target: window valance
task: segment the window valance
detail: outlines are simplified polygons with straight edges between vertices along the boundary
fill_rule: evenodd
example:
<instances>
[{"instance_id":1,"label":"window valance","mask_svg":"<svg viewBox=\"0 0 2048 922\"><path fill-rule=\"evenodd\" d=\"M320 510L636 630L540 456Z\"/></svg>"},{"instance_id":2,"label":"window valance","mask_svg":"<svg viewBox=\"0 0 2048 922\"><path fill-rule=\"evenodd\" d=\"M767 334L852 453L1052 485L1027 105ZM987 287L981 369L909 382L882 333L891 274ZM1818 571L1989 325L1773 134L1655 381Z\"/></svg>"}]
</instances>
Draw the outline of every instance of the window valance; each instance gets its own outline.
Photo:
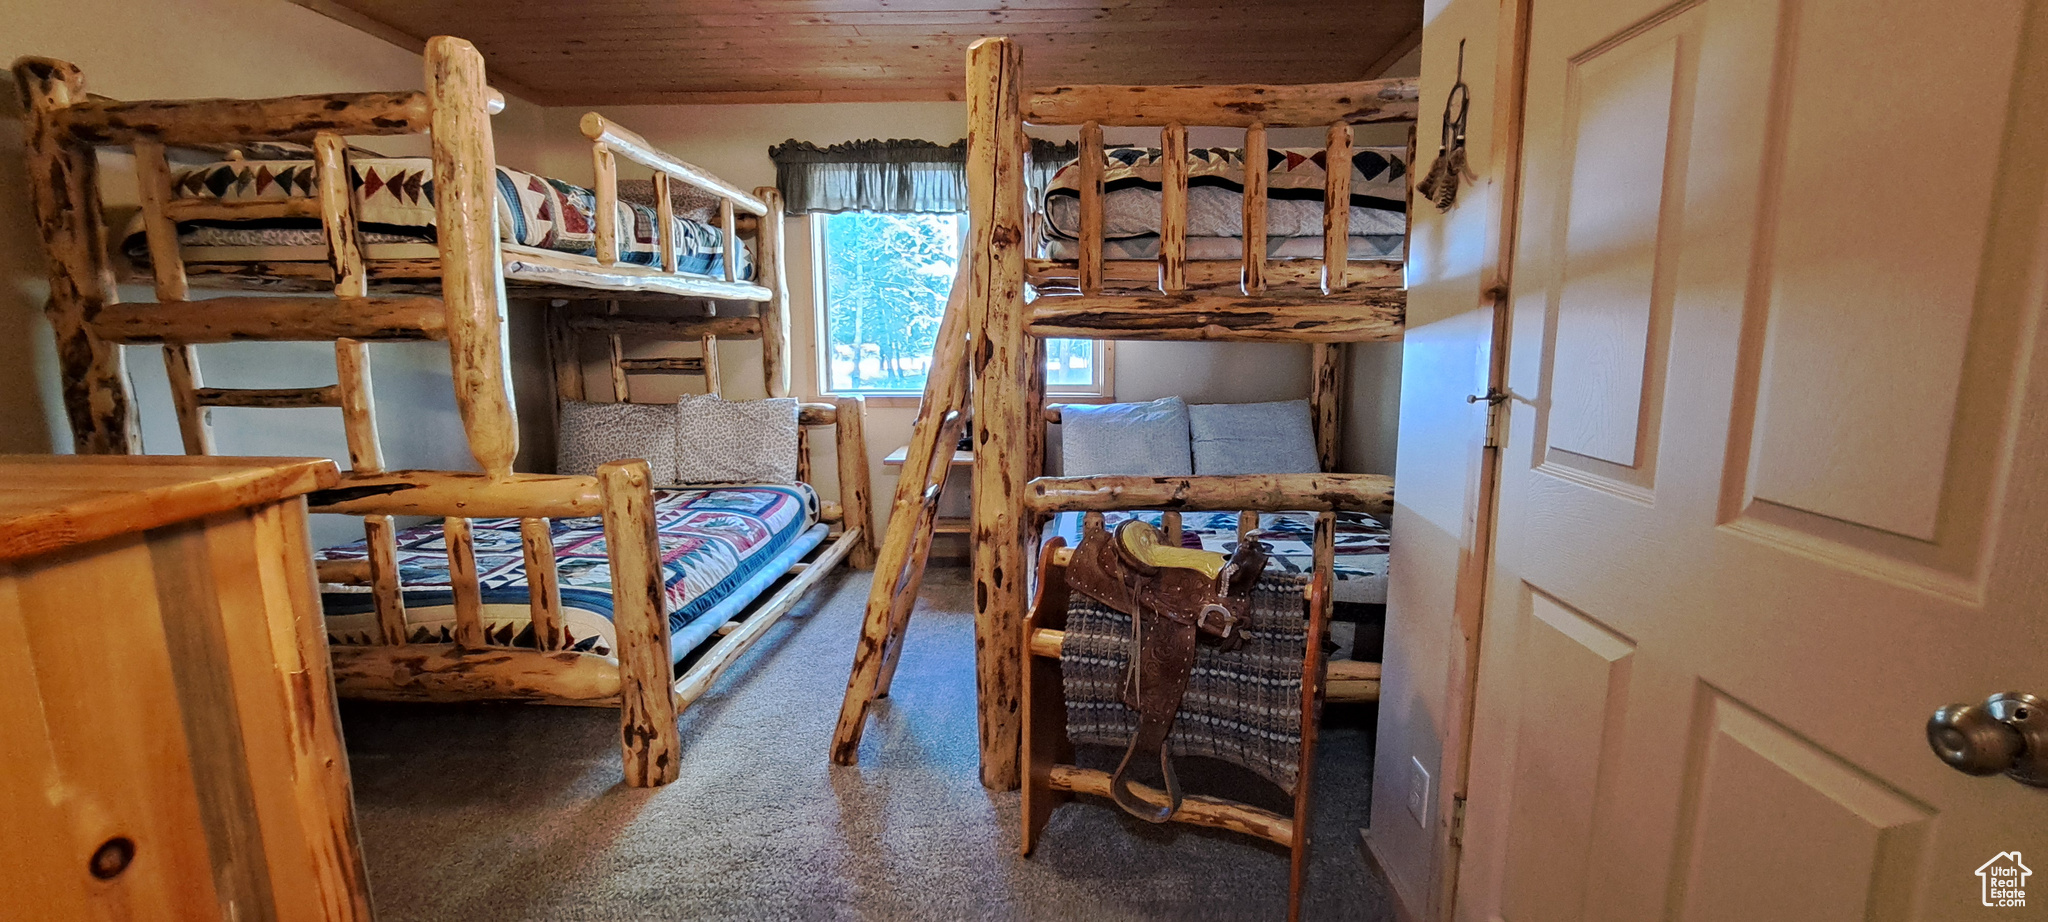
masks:
<instances>
[{"instance_id":1,"label":"window valance","mask_svg":"<svg viewBox=\"0 0 2048 922\"><path fill-rule=\"evenodd\" d=\"M898 139L853 141L823 146L793 139L770 148L769 155L776 165L777 183L789 215L867 211L906 213L956 213L967 211L966 139L943 145L931 141ZM1033 139L1027 184L1036 196L1059 165L1074 158L1078 147Z\"/></svg>"},{"instance_id":2,"label":"window valance","mask_svg":"<svg viewBox=\"0 0 2048 922\"><path fill-rule=\"evenodd\" d=\"M769 149L776 166L777 181L788 215L866 211L910 213L951 213L967 211L965 180L966 140L947 145L921 140L864 140L821 146L793 139Z\"/></svg>"}]
</instances>

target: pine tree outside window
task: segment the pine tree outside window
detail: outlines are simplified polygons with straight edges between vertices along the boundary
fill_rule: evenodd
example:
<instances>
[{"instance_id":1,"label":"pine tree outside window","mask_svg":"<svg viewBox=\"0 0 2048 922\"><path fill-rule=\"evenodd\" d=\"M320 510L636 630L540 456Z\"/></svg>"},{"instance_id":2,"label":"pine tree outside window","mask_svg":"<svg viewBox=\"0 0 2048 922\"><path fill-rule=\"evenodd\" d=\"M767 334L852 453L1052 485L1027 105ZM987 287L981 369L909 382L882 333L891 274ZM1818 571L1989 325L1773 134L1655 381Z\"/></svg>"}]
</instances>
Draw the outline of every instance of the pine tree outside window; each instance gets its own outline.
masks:
<instances>
[{"instance_id":1,"label":"pine tree outside window","mask_svg":"<svg viewBox=\"0 0 2048 922\"><path fill-rule=\"evenodd\" d=\"M929 372L935 340L965 241L969 221L965 214L847 211L813 215L814 247L821 286L821 378L826 392L837 394L915 394L923 392ZM1056 339L1047 341L1047 393L1071 396L1105 395L1103 345L1099 341Z\"/></svg>"}]
</instances>

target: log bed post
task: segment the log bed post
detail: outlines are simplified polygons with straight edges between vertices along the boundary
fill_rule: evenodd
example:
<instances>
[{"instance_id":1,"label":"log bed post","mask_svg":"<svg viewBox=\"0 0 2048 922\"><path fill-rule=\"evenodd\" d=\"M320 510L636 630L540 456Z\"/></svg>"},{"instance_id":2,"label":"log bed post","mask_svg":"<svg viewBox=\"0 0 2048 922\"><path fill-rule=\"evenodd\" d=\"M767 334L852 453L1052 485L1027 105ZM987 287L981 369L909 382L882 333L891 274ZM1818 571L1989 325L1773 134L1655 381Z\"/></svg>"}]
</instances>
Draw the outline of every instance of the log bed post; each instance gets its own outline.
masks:
<instances>
[{"instance_id":1,"label":"log bed post","mask_svg":"<svg viewBox=\"0 0 2048 922\"><path fill-rule=\"evenodd\" d=\"M1023 614L1027 599L1029 537L1022 493L1032 468L1027 452L1040 409L1028 402L1041 369L1033 366L1023 289L1024 197L1020 51L1008 38L983 38L969 47L969 135L967 175L972 225L972 270L968 293L977 460L973 470L973 523L981 780L986 787L1005 791L1019 786L1020 712Z\"/></svg>"},{"instance_id":2,"label":"log bed post","mask_svg":"<svg viewBox=\"0 0 2048 922\"><path fill-rule=\"evenodd\" d=\"M835 431L838 479L844 530L854 532L854 543L849 552L849 562L854 568L869 569L875 567L876 543L870 495L871 483L870 464L864 434L865 399L861 397L836 397Z\"/></svg>"},{"instance_id":3,"label":"log bed post","mask_svg":"<svg viewBox=\"0 0 2048 922\"><path fill-rule=\"evenodd\" d=\"M485 645L486 638L482 612L481 588L475 555L473 531L469 518L451 516L443 519L443 537L455 617L454 642L462 647L479 648Z\"/></svg>"},{"instance_id":4,"label":"log bed post","mask_svg":"<svg viewBox=\"0 0 2048 922\"><path fill-rule=\"evenodd\" d=\"M1158 287L1161 292L1169 295L1181 293L1186 287L1186 270L1189 193L1188 146L1187 132L1184 125L1175 122L1163 127L1161 134L1162 153L1161 172L1161 209L1159 247L1160 274Z\"/></svg>"},{"instance_id":5,"label":"log bed post","mask_svg":"<svg viewBox=\"0 0 2048 922\"><path fill-rule=\"evenodd\" d=\"M1243 243L1242 290L1246 295L1257 296L1265 290L1267 283L1268 142L1266 126L1262 123L1255 122L1245 130L1242 170L1242 221Z\"/></svg>"},{"instance_id":6,"label":"log bed post","mask_svg":"<svg viewBox=\"0 0 2048 922\"><path fill-rule=\"evenodd\" d=\"M754 193L767 205L767 212L756 221L755 282L771 291L774 297L760 306L762 356L766 388L769 397L788 397L791 389L790 352L790 305L785 283L784 204L778 189L772 186L755 188Z\"/></svg>"},{"instance_id":7,"label":"log bed post","mask_svg":"<svg viewBox=\"0 0 2048 922\"><path fill-rule=\"evenodd\" d=\"M1305 642L1303 679L1301 691L1300 755L1296 782L1292 793L1294 802L1290 835L1289 920L1299 920L1302 894L1306 884L1311 843L1314 760L1326 680L1323 642L1328 632L1333 605L1332 593L1335 543L1335 512L1322 512L1315 520L1313 542L1313 573L1306 600L1308 620Z\"/></svg>"},{"instance_id":8,"label":"log bed post","mask_svg":"<svg viewBox=\"0 0 2048 922\"><path fill-rule=\"evenodd\" d=\"M553 369L555 403L559 415L559 404L564 401L584 401L585 395L579 336L571 324L570 314L574 305L565 301L552 301L546 308L548 356Z\"/></svg>"},{"instance_id":9,"label":"log bed post","mask_svg":"<svg viewBox=\"0 0 2048 922\"><path fill-rule=\"evenodd\" d=\"M558 573L550 519L529 517L521 519L521 535L522 551L528 579L530 620L536 649L544 652L561 650L567 640L563 627Z\"/></svg>"},{"instance_id":10,"label":"log bed post","mask_svg":"<svg viewBox=\"0 0 2048 922\"><path fill-rule=\"evenodd\" d=\"M1103 133L1100 123L1091 120L1084 123L1080 132L1079 171L1080 193L1079 208L1080 252L1078 269L1080 290L1086 295L1100 295L1103 281L1104 174L1105 170Z\"/></svg>"},{"instance_id":11,"label":"log bed post","mask_svg":"<svg viewBox=\"0 0 2048 922\"><path fill-rule=\"evenodd\" d=\"M700 339L700 371L704 379L705 393L714 396L720 396L722 391L721 374L718 355L717 336L710 334L705 334Z\"/></svg>"},{"instance_id":12,"label":"log bed post","mask_svg":"<svg viewBox=\"0 0 2048 922\"><path fill-rule=\"evenodd\" d=\"M1323 288L1326 293L1337 293L1349 288L1349 231L1353 138L1351 124L1339 120L1328 127L1325 157L1326 180L1323 229ZM1314 343L1311 348L1311 402L1318 455L1323 471L1334 471L1338 465L1341 446L1342 378L1347 351L1341 343Z\"/></svg>"},{"instance_id":13,"label":"log bed post","mask_svg":"<svg viewBox=\"0 0 2048 922\"><path fill-rule=\"evenodd\" d=\"M1326 181L1323 228L1324 268L1323 290L1326 294L1344 291L1349 286L1349 230L1353 144L1353 129L1347 121L1337 121L1328 127L1325 157Z\"/></svg>"},{"instance_id":14,"label":"log bed post","mask_svg":"<svg viewBox=\"0 0 2048 922\"><path fill-rule=\"evenodd\" d=\"M92 145L68 138L55 123L60 110L88 100L81 72L71 63L46 58L23 58L13 68L26 113L27 183L49 266L49 294L44 311L53 329L62 377L62 394L77 453L132 454L141 449L124 358L118 346L95 337L88 325L103 307L118 301L105 247L106 231L98 199L97 156Z\"/></svg>"},{"instance_id":15,"label":"log bed post","mask_svg":"<svg viewBox=\"0 0 2048 922\"><path fill-rule=\"evenodd\" d=\"M607 334L607 361L614 403L630 403L630 383L625 369L624 341L618 332L614 331ZM611 300L606 303L606 316L616 316L621 312L618 300Z\"/></svg>"},{"instance_id":16,"label":"log bed post","mask_svg":"<svg viewBox=\"0 0 2048 922\"><path fill-rule=\"evenodd\" d=\"M425 63L435 181L438 245L442 266L442 289L457 403L473 457L492 478L509 477L518 447L506 337L506 294L498 239L495 156L490 119L492 92L486 84L482 57L470 43L448 36L435 36L426 44Z\"/></svg>"},{"instance_id":17,"label":"log bed post","mask_svg":"<svg viewBox=\"0 0 2048 922\"><path fill-rule=\"evenodd\" d=\"M617 173L616 156L604 140L593 142L594 210L595 257L601 265L610 266L618 263L621 249L617 216Z\"/></svg>"},{"instance_id":18,"label":"log bed post","mask_svg":"<svg viewBox=\"0 0 2048 922\"><path fill-rule=\"evenodd\" d=\"M169 204L174 198L166 147L154 138L138 138L133 145L140 203L157 302L167 304L189 301L189 287L175 221L168 215ZM162 348L167 380L178 422L184 451L190 455L211 455L215 451L208 410L197 398L203 382L194 345L166 341Z\"/></svg>"},{"instance_id":19,"label":"log bed post","mask_svg":"<svg viewBox=\"0 0 2048 922\"><path fill-rule=\"evenodd\" d=\"M1343 343L1319 343L1311 344L1311 385L1310 402L1314 435L1321 468L1324 472L1336 472L1340 462L1345 363L1348 351Z\"/></svg>"},{"instance_id":20,"label":"log bed post","mask_svg":"<svg viewBox=\"0 0 2048 922\"><path fill-rule=\"evenodd\" d=\"M618 669L620 678L621 737L625 779L631 787L651 787L669 783L679 776L680 738L672 686L673 675L665 590L648 466L643 460L601 464L597 475L604 506L603 521L612 579Z\"/></svg>"},{"instance_id":21,"label":"log bed post","mask_svg":"<svg viewBox=\"0 0 2048 922\"><path fill-rule=\"evenodd\" d=\"M652 184L657 208L656 223L656 237L659 250L659 264L665 272L674 273L678 271L678 250L675 235L675 221L670 174L656 169L653 175Z\"/></svg>"}]
</instances>

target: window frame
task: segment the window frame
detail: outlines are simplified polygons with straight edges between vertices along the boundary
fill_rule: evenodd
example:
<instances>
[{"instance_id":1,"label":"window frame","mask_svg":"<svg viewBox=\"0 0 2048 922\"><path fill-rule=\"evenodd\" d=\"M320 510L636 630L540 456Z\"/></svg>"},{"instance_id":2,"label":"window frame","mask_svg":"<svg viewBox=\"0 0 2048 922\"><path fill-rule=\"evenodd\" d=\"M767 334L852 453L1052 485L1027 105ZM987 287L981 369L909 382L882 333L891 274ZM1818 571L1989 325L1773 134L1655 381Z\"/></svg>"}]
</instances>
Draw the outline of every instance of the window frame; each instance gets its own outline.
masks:
<instances>
[{"instance_id":1,"label":"window frame","mask_svg":"<svg viewBox=\"0 0 2048 922\"><path fill-rule=\"evenodd\" d=\"M829 318L830 294L827 277L826 221L832 213L810 213L805 216L810 238L812 278L812 333L814 373L819 396L858 396L891 403L908 399L912 405L924 394L922 389L894 390L867 389L835 390L832 384ZM1114 399L1114 341L1095 338L1091 341L1095 351L1092 366L1094 381L1086 384L1047 385L1047 398L1059 398L1059 402L1088 403L1105 403ZM965 213L961 213L963 237L969 234ZM966 241L962 239L962 258L968 258Z\"/></svg>"}]
</instances>

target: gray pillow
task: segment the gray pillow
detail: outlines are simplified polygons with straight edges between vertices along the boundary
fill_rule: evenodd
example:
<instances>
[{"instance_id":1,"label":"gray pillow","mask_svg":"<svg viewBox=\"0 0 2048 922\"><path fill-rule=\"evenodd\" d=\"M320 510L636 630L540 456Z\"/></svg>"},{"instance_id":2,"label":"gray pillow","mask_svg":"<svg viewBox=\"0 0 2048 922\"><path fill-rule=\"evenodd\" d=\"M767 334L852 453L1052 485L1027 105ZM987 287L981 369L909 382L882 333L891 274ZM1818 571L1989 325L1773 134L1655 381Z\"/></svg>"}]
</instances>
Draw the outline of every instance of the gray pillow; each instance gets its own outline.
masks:
<instances>
[{"instance_id":1,"label":"gray pillow","mask_svg":"<svg viewBox=\"0 0 2048 922\"><path fill-rule=\"evenodd\" d=\"M1188 408L1194 473L1199 476L1248 474L1313 473L1321 472L1308 402L1304 400L1266 403L1199 405Z\"/></svg>"},{"instance_id":2,"label":"gray pillow","mask_svg":"<svg viewBox=\"0 0 2048 922\"><path fill-rule=\"evenodd\" d=\"M592 475L602 462L639 458L649 461L651 483L658 486L677 483L676 442L677 407L669 404L595 403L564 401L561 408L556 470L559 474Z\"/></svg>"},{"instance_id":3,"label":"gray pillow","mask_svg":"<svg viewBox=\"0 0 2048 922\"><path fill-rule=\"evenodd\" d=\"M1189 438L1189 407L1177 395L1148 402L1101 405L1067 405L1062 407L1061 445L1064 474L1071 476L1108 475L1155 476L1186 476L1193 472Z\"/></svg>"},{"instance_id":4,"label":"gray pillow","mask_svg":"<svg viewBox=\"0 0 2048 922\"><path fill-rule=\"evenodd\" d=\"M677 404L676 455L678 480L683 483L796 483L798 463L798 402L788 397L751 401L726 401L715 395L684 395Z\"/></svg>"}]
</instances>

